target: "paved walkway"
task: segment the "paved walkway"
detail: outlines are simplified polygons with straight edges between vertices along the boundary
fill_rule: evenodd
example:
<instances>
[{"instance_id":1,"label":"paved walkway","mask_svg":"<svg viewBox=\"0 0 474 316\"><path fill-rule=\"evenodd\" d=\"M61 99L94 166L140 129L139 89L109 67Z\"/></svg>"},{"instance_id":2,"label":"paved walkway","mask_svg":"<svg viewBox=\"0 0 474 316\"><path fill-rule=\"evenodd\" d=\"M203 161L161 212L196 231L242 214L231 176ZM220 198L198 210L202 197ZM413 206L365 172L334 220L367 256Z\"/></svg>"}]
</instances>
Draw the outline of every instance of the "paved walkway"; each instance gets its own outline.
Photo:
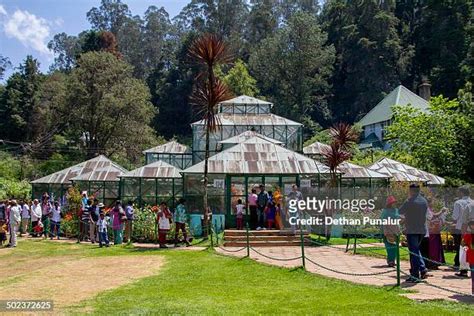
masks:
<instances>
[{"instance_id":1,"label":"paved walkway","mask_svg":"<svg viewBox=\"0 0 474 316\"><path fill-rule=\"evenodd\" d=\"M306 268L309 272L357 283L378 286L396 286L396 269L386 267L385 259L352 254L344 252L344 247L305 247L305 256L317 264L315 264L306 259ZM441 266L440 270L430 272L431 276L427 279L427 283L409 284L404 282L406 276L402 273L402 288L410 290L410 293L404 293L400 295L416 300L425 300L444 299L470 303L474 303L474 297L470 296L471 288L471 280L454 277L454 271ZM301 247L261 247L250 251L250 257L259 262L289 268L302 266L302 258L286 261L281 261L268 258L264 256L286 259L301 257ZM220 253L240 257L246 256L246 249L235 252L240 248L226 248L215 248ZM401 270L408 273L409 269L409 262L401 261ZM370 273L375 275L365 276ZM349 274L338 273L340 271Z\"/></svg>"}]
</instances>

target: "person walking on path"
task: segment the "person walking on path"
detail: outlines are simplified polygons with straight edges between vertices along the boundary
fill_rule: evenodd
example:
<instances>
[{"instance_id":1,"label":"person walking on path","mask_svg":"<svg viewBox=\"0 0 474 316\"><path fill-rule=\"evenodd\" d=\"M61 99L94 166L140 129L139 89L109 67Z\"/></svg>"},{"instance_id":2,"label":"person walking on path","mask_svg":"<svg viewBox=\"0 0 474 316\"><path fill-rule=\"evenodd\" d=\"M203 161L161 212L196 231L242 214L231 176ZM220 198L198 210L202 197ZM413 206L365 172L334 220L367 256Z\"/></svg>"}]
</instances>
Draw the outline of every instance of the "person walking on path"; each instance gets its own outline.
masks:
<instances>
[{"instance_id":1,"label":"person walking on path","mask_svg":"<svg viewBox=\"0 0 474 316\"><path fill-rule=\"evenodd\" d=\"M62 218L61 208L58 201L55 201L52 210L51 222L50 237L51 241L55 236L59 241L60 237L60 225Z\"/></svg>"},{"instance_id":2,"label":"person walking on path","mask_svg":"<svg viewBox=\"0 0 474 316\"><path fill-rule=\"evenodd\" d=\"M464 216L467 211L469 204L473 202L470 197L470 189L468 185L459 187L457 192L459 198L455 202L453 208L453 212L452 217L455 224L453 235L454 241L454 245L456 252L454 260L454 266L459 269L460 264L459 259L459 255L462 237L463 231L463 225L468 223L464 223L465 216ZM467 270L459 270L460 271L454 275L461 277L467 277Z\"/></svg>"},{"instance_id":3,"label":"person walking on path","mask_svg":"<svg viewBox=\"0 0 474 316\"><path fill-rule=\"evenodd\" d=\"M387 265L390 267L394 267L397 253L397 237L400 233L399 226L395 224L389 225L383 225L383 240L387 254ZM388 196L386 202L386 207L382 210L381 217L382 220L389 220L392 222L400 218L398 209L395 206L396 202L396 198L393 196Z\"/></svg>"},{"instance_id":4,"label":"person walking on path","mask_svg":"<svg viewBox=\"0 0 474 316\"><path fill-rule=\"evenodd\" d=\"M252 188L250 193L249 193L247 201L248 201L248 207L250 215L250 229L255 230L258 226L258 212L257 214L258 208L257 201L258 197L256 193L256 189Z\"/></svg>"},{"instance_id":5,"label":"person walking on path","mask_svg":"<svg viewBox=\"0 0 474 316\"><path fill-rule=\"evenodd\" d=\"M267 192L264 185L260 185L259 187L260 191L257 197L258 215L258 225L257 230L263 229L265 226L265 222L266 218L265 213L265 209L267 206L269 200L269 196Z\"/></svg>"},{"instance_id":6,"label":"person walking on path","mask_svg":"<svg viewBox=\"0 0 474 316\"><path fill-rule=\"evenodd\" d=\"M104 213L102 211L99 216L99 218L97 222L97 228L99 236L99 247L103 247L104 244L108 248L109 246L109 241L108 237L107 230L108 223Z\"/></svg>"},{"instance_id":7,"label":"person walking on path","mask_svg":"<svg viewBox=\"0 0 474 316\"><path fill-rule=\"evenodd\" d=\"M187 217L185 205L185 199L181 198L175 210L174 216L175 226L175 247L179 246L178 245L179 239L178 240L179 235L179 231L181 231L183 235L184 240L187 246L190 246L190 244L187 237L186 227Z\"/></svg>"},{"instance_id":8,"label":"person walking on path","mask_svg":"<svg viewBox=\"0 0 474 316\"><path fill-rule=\"evenodd\" d=\"M114 245L117 245L122 244L123 240L123 224L126 220L126 217L125 212L122 207L122 205L120 201L116 201L115 206L111 211L112 221L112 227L114 235Z\"/></svg>"},{"instance_id":9,"label":"person walking on path","mask_svg":"<svg viewBox=\"0 0 474 316\"><path fill-rule=\"evenodd\" d=\"M170 223L172 216L172 214L167 205L166 202L161 202L157 216L158 224L158 228L159 244L160 248L167 248L166 243L166 239L167 235L170 230L171 226Z\"/></svg>"},{"instance_id":10,"label":"person walking on path","mask_svg":"<svg viewBox=\"0 0 474 316\"><path fill-rule=\"evenodd\" d=\"M26 234L28 233L28 229L30 222L31 215L30 214L30 208L27 203L23 200L20 201L21 213L21 221L20 236L22 236L22 234Z\"/></svg>"},{"instance_id":11,"label":"person walking on path","mask_svg":"<svg viewBox=\"0 0 474 316\"><path fill-rule=\"evenodd\" d=\"M19 226L21 222L21 209L20 207L15 200L11 200L11 206L9 216L9 226L10 238L8 247L16 247L17 245L17 233Z\"/></svg>"},{"instance_id":12,"label":"person walking on path","mask_svg":"<svg viewBox=\"0 0 474 316\"><path fill-rule=\"evenodd\" d=\"M406 281L410 283L418 283L420 279L424 279L428 276L426 266L420 251L420 247L422 240L426 233L426 222L428 205L427 201L420 193L420 188L418 184L411 184L409 190L409 197L401 207L399 213L405 217L405 223L408 248L410 252L410 276Z\"/></svg>"},{"instance_id":13,"label":"person walking on path","mask_svg":"<svg viewBox=\"0 0 474 316\"><path fill-rule=\"evenodd\" d=\"M128 201L127 205L125 209L125 212L127 219L125 223L125 235L124 242L132 243L132 239L133 224L134 218L134 210L132 201Z\"/></svg>"},{"instance_id":14,"label":"person walking on path","mask_svg":"<svg viewBox=\"0 0 474 316\"><path fill-rule=\"evenodd\" d=\"M37 228L42 216L42 211L41 206L39 203L38 199L35 199L31 208L31 212L32 232L32 236L36 237L38 236L36 232Z\"/></svg>"}]
</instances>

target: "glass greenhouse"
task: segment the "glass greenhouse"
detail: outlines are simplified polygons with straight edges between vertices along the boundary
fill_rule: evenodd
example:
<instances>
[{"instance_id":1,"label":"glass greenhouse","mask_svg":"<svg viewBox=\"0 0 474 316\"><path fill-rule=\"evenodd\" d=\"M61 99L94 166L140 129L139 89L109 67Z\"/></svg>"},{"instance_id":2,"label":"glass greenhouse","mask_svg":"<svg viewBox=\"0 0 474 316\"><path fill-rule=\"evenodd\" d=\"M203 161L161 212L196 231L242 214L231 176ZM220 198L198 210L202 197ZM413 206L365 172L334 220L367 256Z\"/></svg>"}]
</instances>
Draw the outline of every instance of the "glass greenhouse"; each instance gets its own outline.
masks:
<instances>
[{"instance_id":1,"label":"glass greenhouse","mask_svg":"<svg viewBox=\"0 0 474 316\"><path fill-rule=\"evenodd\" d=\"M342 173L340 183L341 198L347 198L351 199L358 198L371 198L377 195L380 196L380 193L385 191L388 186L390 176L375 171L349 162L344 162L339 165L338 169Z\"/></svg>"},{"instance_id":2,"label":"glass greenhouse","mask_svg":"<svg viewBox=\"0 0 474 316\"><path fill-rule=\"evenodd\" d=\"M145 155L145 163L148 164L158 161L163 161L167 163L180 169L184 169L192 165L192 153L188 147L175 141L171 141L166 143L144 151L143 152Z\"/></svg>"},{"instance_id":3,"label":"glass greenhouse","mask_svg":"<svg viewBox=\"0 0 474 316\"><path fill-rule=\"evenodd\" d=\"M127 172L127 170L103 156L99 156L97 161L91 162L92 161L87 162L82 172L78 175L70 179L75 186L81 191L87 191L89 197L93 196L98 199L107 206L112 206L116 200L120 198L120 180L119 176Z\"/></svg>"},{"instance_id":4,"label":"glass greenhouse","mask_svg":"<svg viewBox=\"0 0 474 316\"><path fill-rule=\"evenodd\" d=\"M303 150L303 154L311 158L319 161L323 161L324 157L324 152L328 152L331 148L329 145L318 142L315 142L310 145L304 147Z\"/></svg>"},{"instance_id":5,"label":"glass greenhouse","mask_svg":"<svg viewBox=\"0 0 474 316\"><path fill-rule=\"evenodd\" d=\"M391 176L393 181L398 181L402 182L406 181L411 182L424 182L430 185L442 185L445 183L445 179L436 175L427 172L402 163L388 158L382 158L367 168Z\"/></svg>"},{"instance_id":6,"label":"glass greenhouse","mask_svg":"<svg viewBox=\"0 0 474 316\"><path fill-rule=\"evenodd\" d=\"M264 184L267 191L272 191L274 195L282 197L282 207L286 207L284 198L291 190L292 184L299 184L302 192L305 196L322 194L329 177L329 168L321 163L290 150L255 136L209 158L209 183L208 187L209 205L213 214L226 214L226 227L233 227L235 219L235 206L240 198L245 203L252 188L258 188L259 185ZM203 209L203 179L204 161L182 171L184 178L184 193L189 210L194 213L201 213Z\"/></svg>"},{"instance_id":7,"label":"glass greenhouse","mask_svg":"<svg viewBox=\"0 0 474 316\"><path fill-rule=\"evenodd\" d=\"M211 156L219 152L220 142L248 131L252 131L281 142L285 145L285 147L294 151L301 152L302 148L302 124L290 120L270 113L271 103L246 96L241 96L221 103L217 116L221 124L221 128L216 132L211 134L210 141L210 146ZM205 121L201 120L191 124L193 132L193 163L198 163L204 159L205 145Z\"/></svg>"},{"instance_id":8,"label":"glass greenhouse","mask_svg":"<svg viewBox=\"0 0 474 316\"><path fill-rule=\"evenodd\" d=\"M47 191L50 197L63 199L66 194L68 188L73 185L73 179L77 179L80 186L81 190L87 190L89 194L97 192L100 199L101 198L115 199L119 192L118 188L119 182L118 174L127 171L104 156L99 156L59 171L31 182L32 186L32 198L40 198L43 193Z\"/></svg>"},{"instance_id":9,"label":"glass greenhouse","mask_svg":"<svg viewBox=\"0 0 474 316\"><path fill-rule=\"evenodd\" d=\"M121 175L121 199L125 201L132 201L136 202L140 205L157 205L164 200L170 207L174 208L177 200L183 196L183 183L180 169L163 161L157 161Z\"/></svg>"}]
</instances>

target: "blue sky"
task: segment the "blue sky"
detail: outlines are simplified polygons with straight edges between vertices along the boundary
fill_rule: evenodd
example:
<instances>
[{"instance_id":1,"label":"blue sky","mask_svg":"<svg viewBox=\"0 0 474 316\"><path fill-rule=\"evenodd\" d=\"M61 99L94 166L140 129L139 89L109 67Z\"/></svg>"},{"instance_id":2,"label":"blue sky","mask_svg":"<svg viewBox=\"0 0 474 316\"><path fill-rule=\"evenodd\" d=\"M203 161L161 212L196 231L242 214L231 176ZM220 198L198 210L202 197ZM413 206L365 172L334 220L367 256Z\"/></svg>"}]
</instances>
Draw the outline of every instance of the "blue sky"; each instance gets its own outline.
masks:
<instances>
[{"instance_id":1,"label":"blue sky","mask_svg":"<svg viewBox=\"0 0 474 316\"><path fill-rule=\"evenodd\" d=\"M85 15L92 7L100 7L100 0L0 0L0 54L9 58L13 66L17 67L28 53L38 59L41 64L41 69L46 72L54 57L47 49L46 45L55 34L63 32L73 35L91 27ZM177 15L180 11L190 0L123 0L129 7L133 15L142 15L150 5L165 8L172 18ZM8 69L5 78L14 70Z\"/></svg>"}]
</instances>

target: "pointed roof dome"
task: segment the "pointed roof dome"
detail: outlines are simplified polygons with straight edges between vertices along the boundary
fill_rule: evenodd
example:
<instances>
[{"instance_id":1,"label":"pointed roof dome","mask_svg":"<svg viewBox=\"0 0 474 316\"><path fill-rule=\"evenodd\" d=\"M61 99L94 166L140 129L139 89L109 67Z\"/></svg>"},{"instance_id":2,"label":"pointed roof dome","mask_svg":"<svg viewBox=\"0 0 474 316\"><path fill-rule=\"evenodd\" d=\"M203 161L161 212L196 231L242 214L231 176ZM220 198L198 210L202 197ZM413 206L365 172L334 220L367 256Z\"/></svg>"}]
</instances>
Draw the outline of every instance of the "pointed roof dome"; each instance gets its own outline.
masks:
<instances>
[{"instance_id":1,"label":"pointed roof dome","mask_svg":"<svg viewBox=\"0 0 474 316\"><path fill-rule=\"evenodd\" d=\"M332 148L328 145L320 142L315 142L303 148L303 153L307 155L323 155L324 152L329 150Z\"/></svg>"},{"instance_id":2,"label":"pointed roof dome","mask_svg":"<svg viewBox=\"0 0 474 316\"><path fill-rule=\"evenodd\" d=\"M152 163L133 170L124 174L119 177L123 178L180 178L182 177L180 173L182 170L163 161L157 161Z\"/></svg>"},{"instance_id":3,"label":"pointed roof dome","mask_svg":"<svg viewBox=\"0 0 474 316\"><path fill-rule=\"evenodd\" d=\"M247 95L242 95L222 102L221 101L220 105L268 105L272 106L274 105L270 102L255 98L256 97L245 96Z\"/></svg>"},{"instance_id":4,"label":"pointed roof dome","mask_svg":"<svg viewBox=\"0 0 474 316\"><path fill-rule=\"evenodd\" d=\"M329 167L312 159L265 140L254 137L221 152L209 158L208 168L210 174L314 174L330 173ZM182 174L202 174L204 170L204 161L199 163L184 170Z\"/></svg>"},{"instance_id":5,"label":"pointed roof dome","mask_svg":"<svg viewBox=\"0 0 474 316\"><path fill-rule=\"evenodd\" d=\"M63 184L68 183L71 181L119 181L119 175L128 171L103 155L99 155L99 156L64 169L31 182L33 184Z\"/></svg>"},{"instance_id":6,"label":"pointed roof dome","mask_svg":"<svg viewBox=\"0 0 474 316\"><path fill-rule=\"evenodd\" d=\"M189 148L185 145L181 144L174 140L173 140L163 144L159 145L155 147L143 151L144 154L149 153L158 153L177 154L189 153Z\"/></svg>"},{"instance_id":7,"label":"pointed roof dome","mask_svg":"<svg viewBox=\"0 0 474 316\"><path fill-rule=\"evenodd\" d=\"M445 179L436 175L430 173L416 168L389 158L382 158L367 168L377 171L381 173L394 173L392 174L401 173L407 175L405 181L420 181L435 185L441 185L445 183ZM409 180L409 178L415 178L415 180Z\"/></svg>"},{"instance_id":8,"label":"pointed roof dome","mask_svg":"<svg viewBox=\"0 0 474 316\"><path fill-rule=\"evenodd\" d=\"M253 138L255 139L255 141L263 140L276 144L281 145L284 143L282 142L274 139L260 134L254 131L246 131L236 136L220 141L219 142L219 143L224 144L238 144Z\"/></svg>"},{"instance_id":9,"label":"pointed roof dome","mask_svg":"<svg viewBox=\"0 0 474 316\"><path fill-rule=\"evenodd\" d=\"M363 126L365 126L390 120L393 114L392 109L393 105L399 105L404 106L409 104L418 109L424 111L428 109L428 102L402 85L400 85L393 90L363 117L358 123Z\"/></svg>"}]
</instances>

